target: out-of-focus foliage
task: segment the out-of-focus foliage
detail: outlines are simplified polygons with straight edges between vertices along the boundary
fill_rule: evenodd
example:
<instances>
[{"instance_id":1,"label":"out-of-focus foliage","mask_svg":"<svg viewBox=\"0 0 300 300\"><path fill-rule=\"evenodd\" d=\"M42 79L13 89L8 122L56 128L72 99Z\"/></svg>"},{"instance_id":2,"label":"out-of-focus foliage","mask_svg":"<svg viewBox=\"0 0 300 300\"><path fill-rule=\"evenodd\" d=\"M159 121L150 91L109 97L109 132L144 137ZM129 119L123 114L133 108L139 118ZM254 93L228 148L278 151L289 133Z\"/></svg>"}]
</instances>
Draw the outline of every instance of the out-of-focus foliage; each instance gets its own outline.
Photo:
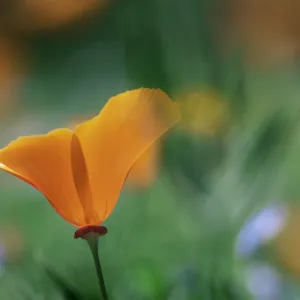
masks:
<instances>
[{"instance_id":1,"label":"out-of-focus foliage","mask_svg":"<svg viewBox=\"0 0 300 300\"><path fill-rule=\"evenodd\" d=\"M6 67L1 62L0 85L10 83L18 96L7 98L13 113L3 108L2 113L9 117L0 119L2 146L19 135L44 132L58 126L74 127L71 122L96 114L110 96L127 89L144 86L162 88L175 99L193 95L184 128L179 126L158 145L145 155L138 170L134 175L136 183L147 182L146 189L127 189L107 225L109 232L100 242L99 250L111 299L215 299L249 299L248 269L255 270L256 261L268 260L286 275L283 281L283 299L295 299L299 292L297 275L294 283L289 281L289 275L297 274L297 209L291 210L295 215L278 237L265 249L246 259L236 255L236 240L241 230L249 219L270 203L291 199L299 199L299 107L299 72L296 64L276 66L278 56L285 57L295 50L297 22L295 17L287 19L287 15L295 16L298 9L292 9L292 2L252 2L252 10L246 8L251 2L225 1L222 7L220 1L193 0L113 1L104 6L102 1L80 1L76 4L61 0L67 9L60 10L48 1L42 13L36 23L32 17L24 30L5 31L0 40L0 60L13 62ZM92 259L84 242L73 240L74 229L60 220L41 196L4 174L0 174L1 197L0 206L0 247L9 250L10 256L0 254L0 299L98 299L98 289ZM272 71L245 66L245 55L266 62L272 58ZM242 51L227 51L236 48L230 40L244 45ZM40 11L41 6L33 6L33 0L22 3ZM18 1L11 1L9 11L13 12ZM74 25L73 21L80 20L82 16L90 17ZM20 63L17 58L20 52L25 58ZM25 22L23 16L15 25ZM41 30L29 33L28 28ZM8 14L5 22L12 22ZM255 11L260 13L256 22Z\"/></svg>"}]
</instances>

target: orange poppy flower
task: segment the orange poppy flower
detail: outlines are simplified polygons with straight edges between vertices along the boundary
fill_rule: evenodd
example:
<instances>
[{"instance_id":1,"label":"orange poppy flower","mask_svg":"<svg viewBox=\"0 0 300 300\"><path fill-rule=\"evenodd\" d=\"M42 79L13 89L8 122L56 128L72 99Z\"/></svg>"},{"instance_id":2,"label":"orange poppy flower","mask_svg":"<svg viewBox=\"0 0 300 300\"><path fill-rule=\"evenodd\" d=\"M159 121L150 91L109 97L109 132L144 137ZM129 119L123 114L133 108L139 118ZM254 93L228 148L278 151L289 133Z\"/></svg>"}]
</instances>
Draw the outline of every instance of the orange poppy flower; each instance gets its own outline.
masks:
<instances>
[{"instance_id":1,"label":"orange poppy flower","mask_svg":"<svg viewBox=\"0 0 300 300\"><path fill-rule=\"evenodd\" d=\"M171 101L165 93L160 90L146 89L138 89L123 93L111 98L101 111L98 116L77 126L74 131L67 129L59 129L52 131L47 134L28 137L22 137L12 142L0 151L0 168L30 184L43 194L62 218L74 225L81 228L75 237L81 236L92 227L99 225L111 214L118 200L124 182L131 168L135 162L156 140L179 120L180 114L176 104ZM148 108L154 104L158 112L149 120ZM158 126L153 130L149 130L152 126L151 122L160 123L164 126Z\"/></svg>"},{"instance_id":2,"label":"orange poppy flower","mask_svg":"<svg viewBox=\"0 0 300 300\"><path fill-rule=\"evenodd\" d=\"M127 181L134 187L141 188L146 188L151 185L154 181L157 175L160 155L160 143L155 143L146 151L140 157L135 163L129 172Z\"/></svg>"},{"instance_id":3,"label":"orange poppy flower","mask_svg":"<svg viewBox=\"0 0 300 300\"><path fill-rule=\"evenodd\" d=\"M160 155L161 145L159 142L157 142L147 149L139 158L134 164L131 169L128 175L127 181L132 187L137 188L145 188L151 185L155 179L158 171L158 167ZM159 122L154 123L149 126L149 130L155 131L160 130L159 128L165 126ZM151 106L153 107L149 107L148 118L151 120L155 114L155 107Z\"/></svg>"},{"instance_id":4,"label":"orange poppy flower","mask_svg":"<svg viewBox=\"0 0 300 300\"><path fill-rule=\"evenodd\" d=\"M126 180L127 184L134 188L146 188L152 184L155 179L157 174L160 154L160 143L156 142L150 147L139 157L131 168ZM89 117L80 116L76 116L68 123L67 127L72 130L76 128L76 126L82 122L86 121ZM153 108L149 110L149 115L148 117L150 121L154 113ZM149 128L149 130L155 130L155 128ZM159 126L159 124L155 124L155 126Z\"/></svg>"}]
</instances>

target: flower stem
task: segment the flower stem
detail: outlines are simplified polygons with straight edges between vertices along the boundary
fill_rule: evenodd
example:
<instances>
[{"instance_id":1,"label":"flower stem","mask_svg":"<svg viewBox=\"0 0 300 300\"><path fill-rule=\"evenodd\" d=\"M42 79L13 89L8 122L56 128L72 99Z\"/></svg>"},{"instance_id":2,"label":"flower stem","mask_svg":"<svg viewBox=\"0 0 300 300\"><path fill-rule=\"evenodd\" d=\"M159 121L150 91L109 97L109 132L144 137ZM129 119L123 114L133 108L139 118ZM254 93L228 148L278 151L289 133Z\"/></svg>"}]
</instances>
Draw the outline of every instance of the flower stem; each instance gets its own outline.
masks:
<instances>
[{"instance_id":1,"label":"flower stem","mask_svg":"<svg viewBox=\"0 0 300 300\"><path fill-rule=\"evenodd\" d=\"M89 233L85 238L88 243L90 249L93 257L99 283L102 296L103 300L108 300L108 297L105 285L104 277L103 274L99 257L98 249L98 245L99 235L97 234Z\"/></svg>"}]
</instances>

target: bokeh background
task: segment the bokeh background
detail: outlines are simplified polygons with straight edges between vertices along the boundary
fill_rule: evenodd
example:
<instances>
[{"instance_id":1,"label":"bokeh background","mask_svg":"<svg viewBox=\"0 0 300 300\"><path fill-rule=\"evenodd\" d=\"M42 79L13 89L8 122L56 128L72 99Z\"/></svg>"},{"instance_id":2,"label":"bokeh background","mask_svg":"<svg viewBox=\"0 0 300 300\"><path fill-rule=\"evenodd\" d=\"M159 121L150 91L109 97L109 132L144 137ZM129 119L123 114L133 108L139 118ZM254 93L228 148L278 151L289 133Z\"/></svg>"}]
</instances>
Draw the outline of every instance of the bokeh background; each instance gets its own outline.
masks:
<instances>
[{"instance_id":1,"label":"bokeh background","mask_svg":"<svg viewBox=\"0 0 300 300\"><path fill-rule=\"evenodd\" d=\"M151 148L137 163L131 173L116 209L106 224L110 233L100 240L99 248L110 299L131 300L163 299L172 300L199 299L208 300L255 299L262 300L299 299L300 295L300 76L299 60L300 38L300 2L296 0L64 0L2 0L0 6L0 140L1 147L19 136L43 133L58 127L73 127L97 113L111 96L129 89L142 87L161 88L181 104L182 120L166 137ZM61 220L41 194L11 176L0 173L0 300L51 299L63 300L100 299L93 262L86 243L73 239L74 228Z\"/></svg>"}]
</instances>

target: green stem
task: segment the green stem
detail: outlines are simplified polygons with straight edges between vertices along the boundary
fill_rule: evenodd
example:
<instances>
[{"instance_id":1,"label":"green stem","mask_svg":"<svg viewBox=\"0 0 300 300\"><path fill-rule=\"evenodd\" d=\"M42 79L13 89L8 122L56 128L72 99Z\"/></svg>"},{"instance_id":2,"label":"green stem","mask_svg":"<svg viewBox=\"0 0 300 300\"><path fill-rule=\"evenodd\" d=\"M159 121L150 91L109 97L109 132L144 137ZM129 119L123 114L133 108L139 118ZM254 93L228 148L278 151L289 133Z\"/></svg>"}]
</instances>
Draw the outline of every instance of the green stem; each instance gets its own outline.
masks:
<instances>
[{"instance_id":1,"label":"green stem","mask_svg":"<svg viewBox=\"0 0 300 300\"><path fill-rule=\"evenodd\" d=\"M108 300L108 297L105 285L104 277L103 274L99 257L98 248L98 244L99 236L96 234L90 234L85 238L88 243L90 249L93 257L99 283L103 300Z\"/></svg>"}]
</instances>

